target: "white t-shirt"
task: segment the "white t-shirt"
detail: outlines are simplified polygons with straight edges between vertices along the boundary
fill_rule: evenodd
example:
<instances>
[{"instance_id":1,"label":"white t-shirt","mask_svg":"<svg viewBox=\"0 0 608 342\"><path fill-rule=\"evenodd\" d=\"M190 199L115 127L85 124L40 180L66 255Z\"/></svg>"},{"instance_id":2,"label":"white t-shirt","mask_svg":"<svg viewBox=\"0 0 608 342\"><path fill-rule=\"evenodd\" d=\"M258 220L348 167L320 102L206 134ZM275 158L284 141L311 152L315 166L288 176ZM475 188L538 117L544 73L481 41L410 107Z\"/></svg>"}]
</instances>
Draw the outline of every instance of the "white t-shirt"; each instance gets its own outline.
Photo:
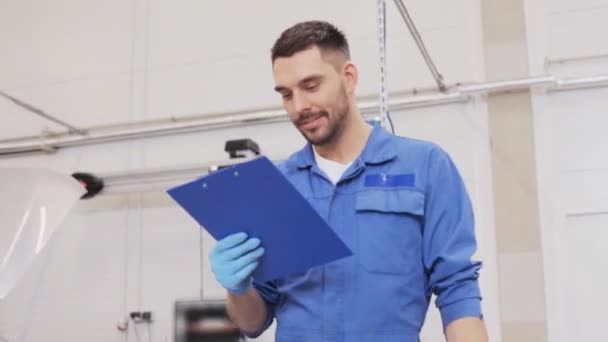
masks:
<instances>
[{"instance_id":1,"label":"white t-shirt","mask_svg":"<svg viewBox=\"0 0 608 342\"><path fill-rule=\"evenodd\" d=\"M332 160L326 159L319 155L315 149L313 148L314 153L317 166L327 175L331 182L335 185L340 179L344 173L350 166L352 164L352 160L349 164L342 164Z\"/></svg>"}]
</instances>

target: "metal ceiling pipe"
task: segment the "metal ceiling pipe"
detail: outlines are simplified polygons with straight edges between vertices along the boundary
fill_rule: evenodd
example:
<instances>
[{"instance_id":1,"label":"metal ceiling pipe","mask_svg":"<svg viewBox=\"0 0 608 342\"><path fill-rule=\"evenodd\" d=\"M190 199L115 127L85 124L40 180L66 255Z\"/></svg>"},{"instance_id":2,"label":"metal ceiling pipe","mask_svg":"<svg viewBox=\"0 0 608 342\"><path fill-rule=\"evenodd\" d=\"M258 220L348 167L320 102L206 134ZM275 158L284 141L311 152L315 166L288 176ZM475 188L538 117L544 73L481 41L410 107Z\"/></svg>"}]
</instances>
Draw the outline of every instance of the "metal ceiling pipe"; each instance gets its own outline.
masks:
<instances>
[{"instance_id":1,"label":"metal ceiling pipe","mask_svg":"<svg viewBox=\"0 0 608 342\"><path fill-rule=\"evenodd\" d=\"M557 87L551 90L558 91L562 91L574 89L583 89L601 87L608 86L608 75L599 75L597 76L585 77L573 79L557 80Z\"/></svg>"},{"instance_id":2,"label":"metal ceiling pipe","mask_svg":"<svg viewBox=\"0 0 608 342\"><path fill-rule=\"evenodd\" d=\"M113 127L92 127L87 130L87 135L59 134L50 136L30 137L0 141L0 157L24 153L51 151L55 149L127 140L188 133L214 129L254 124L264 124L288 121L284 109L275 108L250 112L237 112L226 114L210 116L202 116L186 119L175 118L121 125ZM390 104L393 113L399 110L467 101L471 96L508 91L520 91L529 89L533 87L544 87L550 91L559 91L584 88L608 86L608 74L588 77L568 79L557 79L553 76L546 76L475 84L452 87L453 91L446 93L434 93L423 95L392 97ZM360 102L360 109L364 115L378 116L378 101Z\"/></svg>"},{"instance_id":3,"label":"metal ceiling pipe","mask_svg":"<svg viewBox=\"0 0 608 342\"><path fill-rule=\"evenodd\" d=\"M7 155L40 151L51 151L60 148L80 146L128 140L189 133L205 130L222 128L258 122L267 123L284 120L285 112L277 110L238 114L233 116L209 117L202 117L197 119L185 120L170 119L152 124L144 122L137 124L130 124L115 128L89 128L86 136L78 136L66 134L61 134L52 136L21 139L6 143L0 143L0 156Z\"/></svg>"},{"instance_id":4,"label":"metal ceiling pipe","mask_svg":"<svg viewBox=\"0 0 608 342\"><path fill-rule=\"evenodd\" d=\"M574 62L578 62L598 60L608 60L608 54L605 53L601 54L597 54L583 55L568 57L564 57L555 59L551 58L545 58L545 68L549 67L556 64L564 64Z\"/></svg>"},{"instance_id":5,"label":"metal ceiling pipe","mask_svg":"<svg viewBox=\"0 0 608 342\"><path fill-rule=\"evenodd\" d=\"M470 94L475 94L493 92L516 91L527 90L531 87L546 85L547 86L557 86L557 79L553 76L539 76L541 77L536 77L510 80L506 82L504 81L495 81L478 84L464 85L458 87L458 90L463 93Z\"/></svg>"},{"instance_id":6,"label":"metal ceiling pipe","mask_svg":"<svg viewBox=\"0 0 608 342\"><path fill-rule=\"evenodd\" d=\"M68 129L70 133L85 134L84 131L68 123L56 118L40 109L28 103L18 99L0 90L0 95L4 97L19 106L50 121L55 123Z\"/></svg>"},{"instance_id":7,"label":"metal ceiling pipe","mask_svg":"<svg viewBox=\"0 0 608 342\"><path fill-rule=\"evenodd\" d=\"M143 122L136 124L131 124L116 128L87 128L87 135L81 136L62 134L44 137L31 137L0 142L0 156L9 156L22 153L27 153L44 151L49 152L61 148L72 147L120 141L131 139L137 139L189 133L207 130L225 128L253 124L264 124L287 121L288 117L283 109L275 109L261 111L236 113L225 115L204 116L188 120L172 119L155 123ZM437 96L421 96L401 98L395 98L390 104L394 110L416 107L466 101L466 99L458 95L451 94L447 95L441 94ZM366 115L377 115L378 102L364 102L360 104L360 111Z\"/></svg>"},{"instance_id":8,"label":"metal ceiling pipe","mask_svg":"<svg viewBox=\"0 0 608 342\"><path fill-rule=\"evenodd\" d=\"M436 82L440 91L445 92L447 88L444 82L443 76L440 74L427 49L406 7L401 0L394 0L395 3L413 38Z\"/></svg>"}]
</instances>

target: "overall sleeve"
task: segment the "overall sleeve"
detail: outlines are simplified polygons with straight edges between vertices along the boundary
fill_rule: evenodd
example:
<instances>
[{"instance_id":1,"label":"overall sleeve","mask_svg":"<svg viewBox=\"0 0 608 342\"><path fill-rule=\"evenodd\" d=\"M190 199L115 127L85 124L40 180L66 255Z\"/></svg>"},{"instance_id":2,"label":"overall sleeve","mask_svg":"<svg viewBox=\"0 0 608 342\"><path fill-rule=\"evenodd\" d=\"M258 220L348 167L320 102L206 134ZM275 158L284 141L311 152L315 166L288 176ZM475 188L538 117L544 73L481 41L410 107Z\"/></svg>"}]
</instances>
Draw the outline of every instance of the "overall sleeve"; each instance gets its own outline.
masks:
<instances>
[{"instance_id":1,"label":"overall sleeve","mask_svg":"<svg viewBox=\"0 0 608 342\"><path fill-rule=\"evenodd\" d=\"M441 312L444 331L451 322L464 317L477 317L482 318L481 305L481 298L478 281L478 272L481 267L481 262L476 262L471 259L476 250L476 243L474 227L474 218L471 203L464 184L456 167L447 153L437 147L429 154L426 196L425 201L425 217L423 237L423 261L428 277L427 295L432 293L436 295L436 305Z\"/></svg>"}]
</instances>

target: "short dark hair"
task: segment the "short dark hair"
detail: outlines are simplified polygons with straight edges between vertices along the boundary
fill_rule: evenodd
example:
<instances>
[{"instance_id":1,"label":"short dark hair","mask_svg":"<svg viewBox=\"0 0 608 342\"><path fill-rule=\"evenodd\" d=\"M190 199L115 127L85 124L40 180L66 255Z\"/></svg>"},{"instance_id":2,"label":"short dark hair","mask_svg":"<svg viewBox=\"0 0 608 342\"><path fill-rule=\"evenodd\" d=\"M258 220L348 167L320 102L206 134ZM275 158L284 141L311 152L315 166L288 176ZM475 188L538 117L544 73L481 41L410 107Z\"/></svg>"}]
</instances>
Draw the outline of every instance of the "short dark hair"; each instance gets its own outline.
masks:
<instances>
[{"instance_id":1,"label":"short dark hair","mask_svg":"<svg viewBox=\"0 0 608 342\"><path fill-rule=\"evenodd\" d=\"M272 62L281 57L290 57L297 53L314 46L318 47L323 51L338 51L342 53L350 60L350 55L349 46L345 36L340 30L328 22L315 20L311 21L300 22L284 31L277 40L271 50Z\"/></svg>"}]
</instances>

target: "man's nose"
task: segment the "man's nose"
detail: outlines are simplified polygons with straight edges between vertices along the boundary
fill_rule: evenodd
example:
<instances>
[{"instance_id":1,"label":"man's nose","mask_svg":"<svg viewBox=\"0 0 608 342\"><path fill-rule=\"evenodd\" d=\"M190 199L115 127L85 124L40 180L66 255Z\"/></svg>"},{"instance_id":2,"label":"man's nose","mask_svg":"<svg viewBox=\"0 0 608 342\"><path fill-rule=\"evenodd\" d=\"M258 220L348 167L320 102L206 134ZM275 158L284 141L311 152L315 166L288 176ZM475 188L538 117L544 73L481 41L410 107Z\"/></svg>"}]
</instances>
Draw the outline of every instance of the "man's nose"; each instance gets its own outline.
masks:
<instances>
[{"instance_id":1,"label":"man's nose","mask_svg":"<svg viewBox=\"0 0 608 342\"><path fill-rule=\"evenodd\" d=\"M310 102L306 99L306 97L300 94L294 94L294 104L296 112L301 113L306 112L310 112L311 106Z\"/></svg>"}]
</instances>

